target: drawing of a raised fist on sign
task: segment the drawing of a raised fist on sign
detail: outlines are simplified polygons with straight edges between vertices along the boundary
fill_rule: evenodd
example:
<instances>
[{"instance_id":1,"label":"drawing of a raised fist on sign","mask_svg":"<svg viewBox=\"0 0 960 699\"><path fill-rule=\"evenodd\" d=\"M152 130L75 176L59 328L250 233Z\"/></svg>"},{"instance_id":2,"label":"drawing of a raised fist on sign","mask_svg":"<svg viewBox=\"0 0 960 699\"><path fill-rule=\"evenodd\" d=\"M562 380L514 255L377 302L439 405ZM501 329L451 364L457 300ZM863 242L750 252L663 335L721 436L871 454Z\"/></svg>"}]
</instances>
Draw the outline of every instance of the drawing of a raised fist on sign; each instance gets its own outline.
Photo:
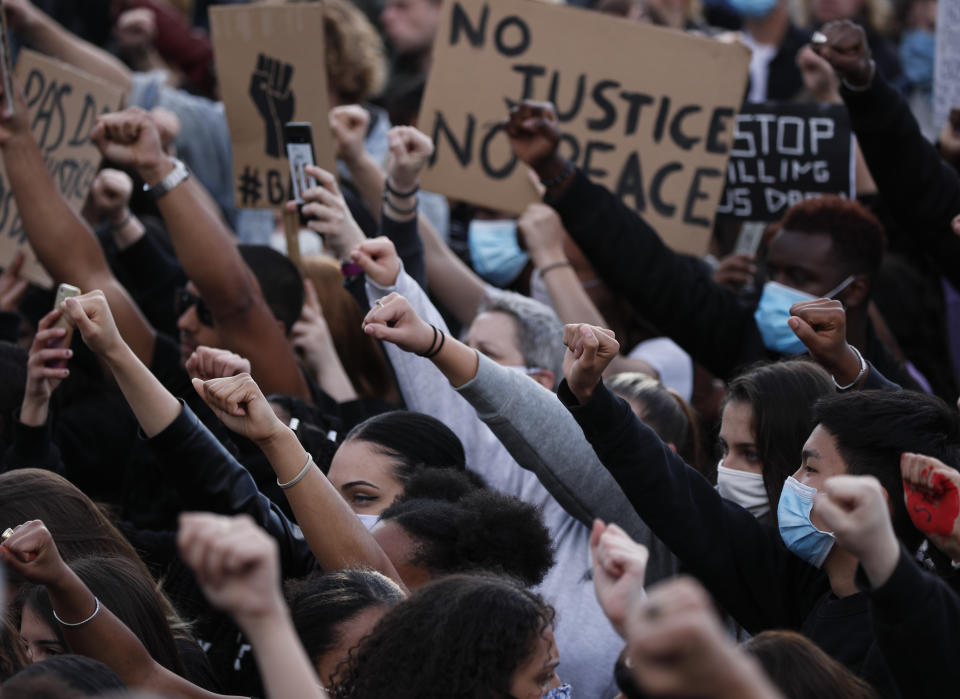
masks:
<instances>
[{"instance_id":1,"label":"drawing of a raised fist on sign","mask_svg":"<svg viewBox=\"0 0 960 699\"><path fill-rule=\"evenodd\" d=\"M292 120L295 108L295 98L290 86L294 69L292 65L261 54L257 57L257 67L251 78L249 94L265 123L266 138L265 145L265 152L272 157L280 157L282 153L284 124Z\"/></svg>"}]
</instances>

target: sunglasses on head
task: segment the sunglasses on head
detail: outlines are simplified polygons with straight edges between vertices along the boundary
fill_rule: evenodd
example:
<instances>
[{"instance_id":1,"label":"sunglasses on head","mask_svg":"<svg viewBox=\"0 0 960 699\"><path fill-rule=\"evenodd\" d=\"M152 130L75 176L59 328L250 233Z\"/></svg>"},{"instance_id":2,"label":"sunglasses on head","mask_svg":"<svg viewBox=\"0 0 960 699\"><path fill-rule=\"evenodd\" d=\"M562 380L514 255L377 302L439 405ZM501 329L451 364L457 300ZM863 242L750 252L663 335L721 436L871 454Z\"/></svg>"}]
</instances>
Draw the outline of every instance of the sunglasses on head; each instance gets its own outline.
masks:
<instances>
[{"instance_id":1,"label":"sunglasses on head","mask_svg":"<svg viewBox=\"0 0 960 699\"><path fill-rule=\"evenodd\" d=\"M214 320L212 314L202 298L190 292L185 288L181 288L177 290L175 298L175 311L178 317L181 316L192 307L195 307L198 320L203 324L209 327L214 327Z\"/></svg>"}]
</instances>

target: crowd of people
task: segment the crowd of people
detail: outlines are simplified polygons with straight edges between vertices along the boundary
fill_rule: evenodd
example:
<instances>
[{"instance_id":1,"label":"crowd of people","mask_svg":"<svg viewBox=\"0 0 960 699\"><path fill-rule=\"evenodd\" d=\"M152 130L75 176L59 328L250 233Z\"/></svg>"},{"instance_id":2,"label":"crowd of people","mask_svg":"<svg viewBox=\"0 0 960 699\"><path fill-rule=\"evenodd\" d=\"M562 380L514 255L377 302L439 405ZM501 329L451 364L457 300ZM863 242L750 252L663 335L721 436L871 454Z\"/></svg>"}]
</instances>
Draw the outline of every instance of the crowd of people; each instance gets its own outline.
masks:
<instances>
[{"instance_id":1,"label":"crowd of people","mask_svg":"<svg viewBox=\"0 0 960 699\"><path fill-rule=\"evenodd\" d=\"M691 697L722 699L906 699L953 696L960 682L960 113L940 129L932 110L936 0L608 0L570 0L582 9L746 45L751 51L746 101L811 101L844 104L856 137L856 200L827 195L799 202L766 229L755 253L734 250L739 223L718 219L707 257L677 254L643 217L561 155L561 126L551 104L522 100L502 115L511 147L543 194L518 217L419 189L435 145L416 127L443 0L323 0L329 119L338 168L306 167L315 184L280 211L236 208L228 124L219 93L207 12L214 0L3 0L10 43L50 55L125 91L125 108L99 116L90 136L104 158L79 213L62 196L34 135L20 86L0 87L3 177L32 252L55 284L50 290L21 279L24 254L7 261L0 283L0 698L223 697L389 699L519 699ZM299 213L298 254L288 256L289 221Z\"/></svg>"}]
</instances>

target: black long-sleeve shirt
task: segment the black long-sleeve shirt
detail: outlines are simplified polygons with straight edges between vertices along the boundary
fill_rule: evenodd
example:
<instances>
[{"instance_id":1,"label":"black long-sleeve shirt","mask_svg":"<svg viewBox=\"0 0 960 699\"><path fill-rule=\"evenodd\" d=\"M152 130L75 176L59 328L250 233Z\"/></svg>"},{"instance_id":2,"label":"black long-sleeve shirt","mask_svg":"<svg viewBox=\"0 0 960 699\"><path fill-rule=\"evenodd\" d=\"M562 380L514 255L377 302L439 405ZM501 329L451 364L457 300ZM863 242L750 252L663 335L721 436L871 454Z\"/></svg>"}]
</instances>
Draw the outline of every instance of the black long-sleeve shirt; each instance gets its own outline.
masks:
<instances>
[{"instance_id":1,"label":"black long-sleeve shirt","mask_svg":"<svg viewBox=\"0 0 960 699\"><path fill-rule=\"evenodd\" d=\"M688 466L634 415L629 405L600 384L588 402L580 406L564 381L557 394L569 408L602 461L650 528L673 552L688 571L702 582L723 608L750 633L779 628L798 630L889 698L901 696L873 630L868 596L860 593L838 599L833 593L826 574L792 554L785 546L776 528L757 521L749 512L722 498L704 477Z\"/></svg>"},{"instance_id":2,"label":"black long-sleeve shirt","mask_svg":"<svg viewBox=\"0 0 960 699\"><path fill-rule=\"evenodd\" d=\"M708 271L671 250L642 218L606 188L591 181L578 169L568 186L558 198L545 200L558 212L566 229L605 282L617 293L633 305L645 318L689 353L692 358L720 378L729 379L745 366L760 360L778 357L765 349L751 309L744 307L733 292L716 283ZM866 347L861 348L864 356L889 378L905 388L920 388L902 365L893 358L868 327Z\"/></svg>"},{"instance_id":3,"label":"black long-sleeve shirt","mask_svg":"<svg viewBox=\"0 0 960 699\"><path fill-rule=\"evenodd\" d=\"M842 87L841 94L850 114L851 124L868 167L876 183L880 196L903 231L908 232L926 249L943 274L956 288L960 290L960 236L953 234L950 223L960 212L960 176L939 154L934 146L925 139L907 103L899 93L877 74L867 91L855 91Z\"/></svg>"}]
</instances>

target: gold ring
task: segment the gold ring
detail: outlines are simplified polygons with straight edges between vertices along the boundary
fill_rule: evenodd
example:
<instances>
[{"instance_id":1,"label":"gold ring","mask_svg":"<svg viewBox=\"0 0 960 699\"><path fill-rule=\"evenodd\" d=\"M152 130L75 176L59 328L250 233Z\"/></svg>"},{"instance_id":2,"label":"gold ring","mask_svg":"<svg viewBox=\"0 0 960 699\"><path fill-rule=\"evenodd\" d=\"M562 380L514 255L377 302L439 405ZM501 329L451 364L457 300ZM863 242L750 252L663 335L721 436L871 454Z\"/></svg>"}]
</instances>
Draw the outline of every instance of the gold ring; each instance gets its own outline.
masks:
<instances>
[{"instance_id":1,"label":"gold ring","mask_svg":"<svg viewBox=\"0 0 960 699\"><path fill-rule=\"evenodd\" d=\"M14 530L11 528L6 528L0 536L0 544L4 543L14 534Z\"/></svg>"}]
</instances>

